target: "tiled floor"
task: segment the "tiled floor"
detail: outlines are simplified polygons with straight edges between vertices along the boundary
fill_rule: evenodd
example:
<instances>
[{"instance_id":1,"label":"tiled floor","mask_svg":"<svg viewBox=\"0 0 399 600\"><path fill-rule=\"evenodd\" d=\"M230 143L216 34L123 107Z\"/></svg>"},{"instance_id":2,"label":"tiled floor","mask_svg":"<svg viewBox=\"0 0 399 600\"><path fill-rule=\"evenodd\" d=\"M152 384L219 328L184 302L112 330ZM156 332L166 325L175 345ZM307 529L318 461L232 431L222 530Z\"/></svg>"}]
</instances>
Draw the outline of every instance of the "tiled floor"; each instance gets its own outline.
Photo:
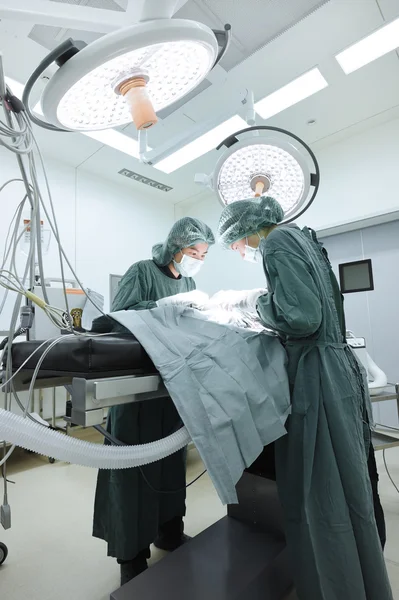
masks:
<instances>
[{"instance_id":1,"label":"tiled floor","mask_svg":"<svg viewBox=\"0 0 399 600\"><path fill-rule=\"evenodd\" d=\"M12 509L13 527L7 531L0 530L0 539L9 547L9 557L0 571L0 598L6 600L108 600L110 592L118 586L119 571L115 561L106 557L105 544L91 537L93 498L96 476L96 471L60 463L50 465L46 459L18 451L10 464L9 477L16 485L10 485L9 499ZM386 557L395 599L399 600L399 496L386 475L382 461L382 452L377 454L381 480L381 494L386 514L388 534ZM195 535L224 515L225 511L221 504L207 475L188 489L188 505L186 528L188 534ZM399 448L386 451L387 462L394 480L399 483ZM192 480L202 469L202 464L195 450L189 451L188 480ZM156 561L162 557L162 553L155 551L151 561Z\"/></svg>"}]
</instances>

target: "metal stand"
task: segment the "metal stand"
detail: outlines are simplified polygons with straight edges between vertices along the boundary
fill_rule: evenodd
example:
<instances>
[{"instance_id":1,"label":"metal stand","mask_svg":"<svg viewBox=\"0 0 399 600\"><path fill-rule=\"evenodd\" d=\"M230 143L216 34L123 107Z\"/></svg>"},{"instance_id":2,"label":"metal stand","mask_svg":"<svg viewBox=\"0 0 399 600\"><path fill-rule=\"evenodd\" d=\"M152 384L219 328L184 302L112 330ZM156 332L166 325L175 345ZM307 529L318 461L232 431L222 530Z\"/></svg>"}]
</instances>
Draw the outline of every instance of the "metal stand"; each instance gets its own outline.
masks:
<instances>
[{"instance_id":1,"label":"metal stand","mask_svg":"<svg viewBox=\"0 0 399 600\"><path fill-rule=\"evenodd\" d=\"M258 474L245 472L237 487L239 505L228 506L228 515L151 568L112 594L110 600L149 600L158 597L168 600L186 600L190 598L212 600L287 600L293 588L290 563L283 530L282 513L275 481Z\"/></svg>"},{"instance_id":2,"label":"metal stand","mask_svg":"<svg viewBox=\"0 0 399 600\"><path fill-rule=\"evenodd\" d=\"M149 375L147 376L134 376L107 378L88 381L82 378L74 378L71 389L73 398L72 417L72 423L83 426L91 426L103 423L105 408L135 402L139 402L164 397L168 394L159 375Z\"/></svg>"},{"instance_id":3,"label":"metal stand","mask_svg":"<svg viewBox=\"0 0 399 600\"><path fill-rule=\"evenodd\" d=\"M376 451L398 446L399 446L399 437L395 437L384 432L378 429L372 432L372 440L374 448ZM376 403L380 402L396 400L397 406L398 416L399 418L399 384L392 385L388 386L395 389L393 390L385 390L376 396L372 396L371 399L372 403Z\"/></svg>"}]
</instances>

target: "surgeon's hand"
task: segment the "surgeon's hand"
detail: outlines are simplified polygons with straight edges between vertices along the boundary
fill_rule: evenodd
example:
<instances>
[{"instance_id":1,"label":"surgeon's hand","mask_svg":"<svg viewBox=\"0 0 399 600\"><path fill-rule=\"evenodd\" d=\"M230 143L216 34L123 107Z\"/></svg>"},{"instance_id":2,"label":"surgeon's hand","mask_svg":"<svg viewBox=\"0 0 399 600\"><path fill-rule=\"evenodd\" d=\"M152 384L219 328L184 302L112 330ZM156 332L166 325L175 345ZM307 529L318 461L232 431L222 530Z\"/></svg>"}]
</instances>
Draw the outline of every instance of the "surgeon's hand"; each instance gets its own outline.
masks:
<instances>
[{"instance_id":1,"label":"surgeon's hand","mask_svg":"<svg viewBox=\"0 0 399 600\"><path fill-rule=\"evenodd\" d=\"M192 290L194 291L179 294L163 298L157 301L157 307L168 306L183 306L196 308L200 308L207 304L209 300L209 298L207 294L198 290Z\"/></svg>"},{"instance_id":2,"label":"surgeon's hand","mask_svg":"<svg viewBox=\"0 0 399 600\"><path fill-rule=\"evenodd\" d=\"M245 312L256 312L256 306L259 297L267 293L267 289L263 288L259 289L239 291L235 290L225 291L224 290L219 292L212 297L209 302L209 306L217 307L226 310L238 309Z\"/></svg>"}]
</instances>

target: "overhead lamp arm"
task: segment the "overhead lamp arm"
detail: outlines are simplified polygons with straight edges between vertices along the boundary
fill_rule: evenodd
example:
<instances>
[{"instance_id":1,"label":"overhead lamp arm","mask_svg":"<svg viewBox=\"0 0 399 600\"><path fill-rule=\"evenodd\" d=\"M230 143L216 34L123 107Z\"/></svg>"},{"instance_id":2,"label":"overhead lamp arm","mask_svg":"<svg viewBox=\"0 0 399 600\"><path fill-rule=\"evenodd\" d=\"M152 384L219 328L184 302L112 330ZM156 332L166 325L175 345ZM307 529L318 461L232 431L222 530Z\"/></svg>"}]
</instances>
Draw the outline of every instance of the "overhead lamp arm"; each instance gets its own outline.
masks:
<instances>
[{"instance_id":1,"label":"overhead lamp arm","mask_svg":"<svg viewBox=\"0 0 399 600\"><path fill-rule=\"evenodd\" d=\"M220 62L226 53L230 44L232 35L230 30L232 29L230 24L225 24L224 29L222 30L212 30L217 40L220 50L213 66L214 67Z\"/></svg>"},{"instance_id":2,"label":"overhead lamp arm","mask_svg":"<svg viewBox=\"0 0 399 600\"><path fill-rule=\"evenodd\" d=\"M231 95L224 105L223 112L217 114L207 121L195 123L189 129L185 129L176 136L155 148L140 154L140 160L145 163L151 165L156 165L161 161L180 149L211 130L238 113L241 113L243 108L251 107L251 91L244 89ZM250 109L250 117L252 112Z\"/></svg>"},{"instance_id":3,"label":"overhead lamp arm","mask_svg":"<svg viewBox=\"0 0 399 600\"><path fill-rule=\"evenodd\" d=\"M56 127L37 117L32 111L30 107L30 96L33 88L44 71L55 62L58 66L62 66L68 60L86 46L85 42L75 41L70 38L60 44L43 59L29 78L25 86L22 99L25 109L31 121L37 125L50 131L63 132L68 132L69 130Z\"/></svg>"},{"instance_id":4,"label":"overhead lamp arm","mask_svg":"<svg viewBox=\"0 0 399 600\"><path fill-rule=\"evenodd\" d=\"M140 20L142 22L149 20L164 19L170 19L173 15L185 2L180 2L177 0L140 0L142 4ZM131 4L133 10L135 10L137 6L137 0L129 0L127 12L129 15L129 7Z\"/></svg>"}]
</instances>

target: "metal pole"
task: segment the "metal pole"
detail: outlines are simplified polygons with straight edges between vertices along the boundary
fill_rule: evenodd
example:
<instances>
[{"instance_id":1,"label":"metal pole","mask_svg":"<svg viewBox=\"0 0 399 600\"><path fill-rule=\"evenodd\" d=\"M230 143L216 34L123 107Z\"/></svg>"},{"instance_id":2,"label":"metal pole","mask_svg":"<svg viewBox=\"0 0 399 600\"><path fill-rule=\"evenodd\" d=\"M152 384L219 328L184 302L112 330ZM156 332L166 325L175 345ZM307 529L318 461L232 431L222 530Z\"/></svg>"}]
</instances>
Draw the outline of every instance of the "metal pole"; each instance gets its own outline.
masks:
<instances>
[{"instance_id":1,"label":"metal pole","mask_svg":"<svg viewBox=\"0 0 399 600\"><path fill-rule=\"evenodd\" d=\"M35 410L35 404L36 390L34 390L32 396L31 400L30 409L31 413L33 412L37 412Z\"/></svg>"},{"instance_id":2,"label":"metal pole","mask_svg":"<svg viewBox=\"0 0 399 600\"><path fill-rule=\"evenodd\" d=\"M3 503L4 505L8 504L8 500L7 475L7 460L2 466L2 475L4 483L4 492ZM5 440L3 443L3 458L6 454L7 450L7 444Z\"/></svg>"},{"instance_id":3,"label":"metal pole","mask_svg":"<svg viewBox=\"0 0 399 600\"><path fill-rule=\"evenodd\" d=\"M29 184L29 182L24 164L21 155L17 154L17 159L21 174L29 201L31 208L31 221L30 225L31 229L31 239L33 239L34 229L36 225L33 218L34 202ZM2 98L4 104L7 93L5 82L5 77L2 56L0 53L0 98ZM35 266L35 251L33 254L30 269L29 289L32 289L34 284ZM12 128L13 126L12 119L6 106L4 106L5 117L8 125Z\"/></svg>"},{"instance_id":4,"label":"metal pole","mask_svg":"<svg viewBox=\"0 0 399 600\"><path fill-rule=\"evenodd\" d=\"M66 391L66 405L71 399L71 395L67 388ZM66 435L68 435L69 434L70 422L69 420L66 420Z\"/></svg>"},{"instance_id":5,"label":"metal pole","mask_svg":"<svg viewBox=\"0 0 399 600\"><path fill-rule=\"evenodd\" d=\"M399 383L397 383L396 385L395 383L395 388L396 398L397 408L398 418L399 420Z\"/></svg>"},{"instance_id":6,"label":"metal pole","mask_svg":"<svg viewBox=\"0 0 399 600\"><path fill-rule=\"evenodd\" d=\"M56 426L56 388L53 388L52 395L52 427L55 428Z\"/></svg>"},{"instance_id":7,"label":"metal pole","mask_svg":"<svg viewBox=\"0 0 399 600\"><path fill-rule=\"evenodd\" d=\"M43 417L43 391L41 388L39 391L39 414L42 419Z\"/></svg>"}]
</instances>

